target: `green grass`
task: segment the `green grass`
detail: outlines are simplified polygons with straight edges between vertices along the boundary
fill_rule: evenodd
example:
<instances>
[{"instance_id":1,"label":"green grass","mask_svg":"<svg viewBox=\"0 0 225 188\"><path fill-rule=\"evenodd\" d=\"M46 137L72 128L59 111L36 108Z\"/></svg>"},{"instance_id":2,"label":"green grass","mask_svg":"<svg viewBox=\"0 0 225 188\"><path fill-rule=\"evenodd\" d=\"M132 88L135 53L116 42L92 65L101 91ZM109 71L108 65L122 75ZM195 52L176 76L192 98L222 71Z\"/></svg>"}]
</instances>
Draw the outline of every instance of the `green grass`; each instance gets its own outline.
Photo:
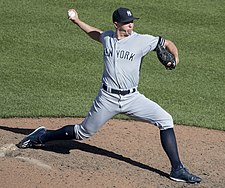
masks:
<instances>
[{"instance_id":1,"label":"green grass","mask_svg":"<svg viewBox=\"0 0 225 188\"><path fill-rule=\"evenodd\" d=\"M54 0L50 1L44 0L36 1L32 0L8 1L0 0L0 110L0 117L4 118L13 117L62 117L67 116L84 117L89 109L101 83L101 75L103 67L102 56L102 46L89 38L67 19L67 10L73 7L77 9L81 19L94 26L101 28L102 30L113 29L111 18L112 11L119 7L130 7L136 17L142 18L135 23L135 30L140 33L148 33L154 35L160 35L173 41L179 49L180 63L175 71L166 71L158 61L154 53L147 55L142 66L139 90L148 97L157 102L174 116L175 123L225 130L225 83L225 58L223 54L225 49L224 32L225 9L224 2L220 0L187 0L183 1L173 0L164 2L156 0L131 1L127 2L116 0L104 0L96 1L90 0L64 1ZM123 116L116 116L123 119Z\"/></svg>"}]
</instances>

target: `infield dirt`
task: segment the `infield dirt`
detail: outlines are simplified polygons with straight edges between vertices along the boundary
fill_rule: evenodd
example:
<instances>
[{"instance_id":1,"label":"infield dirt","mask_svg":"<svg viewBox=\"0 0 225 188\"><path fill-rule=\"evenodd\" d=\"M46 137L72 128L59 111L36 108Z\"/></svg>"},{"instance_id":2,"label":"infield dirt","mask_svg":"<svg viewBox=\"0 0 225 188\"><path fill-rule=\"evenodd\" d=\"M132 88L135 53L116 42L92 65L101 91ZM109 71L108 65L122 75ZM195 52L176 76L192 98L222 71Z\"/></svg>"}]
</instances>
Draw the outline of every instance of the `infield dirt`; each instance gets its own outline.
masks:
<instances>
[{"instance_id":1,"label":"infield dirt","mask_svg":"<svg viewBox=\"0 0 225 188\"><path fill-rule=\"evenodd\" d=\"M0 184L2 188L29 188L33 187L42 188L60 188L64 187L87 188L172 188L184 187L225 188L225 132L194 127L177 125L176 124L175 128L180 156L186 167L194 174L199 175L203 179L201 183L193 185L184 183L179 183L172 181L168 178L170 170L170 164L161 146L159 136L159 129L146 123L135 121L113 120L108 121L98 133L91 138L81 141L54 141L47 143L46 147L42 149L19 149L15 146L23 137L31 132L36 128L40 126L44 126L51 130L59 128L65 125L79 123L83 119L67 118L39 118L35 119L23 118L14 118L12 119L0 119Z\"/></svg>"}]
</instances>

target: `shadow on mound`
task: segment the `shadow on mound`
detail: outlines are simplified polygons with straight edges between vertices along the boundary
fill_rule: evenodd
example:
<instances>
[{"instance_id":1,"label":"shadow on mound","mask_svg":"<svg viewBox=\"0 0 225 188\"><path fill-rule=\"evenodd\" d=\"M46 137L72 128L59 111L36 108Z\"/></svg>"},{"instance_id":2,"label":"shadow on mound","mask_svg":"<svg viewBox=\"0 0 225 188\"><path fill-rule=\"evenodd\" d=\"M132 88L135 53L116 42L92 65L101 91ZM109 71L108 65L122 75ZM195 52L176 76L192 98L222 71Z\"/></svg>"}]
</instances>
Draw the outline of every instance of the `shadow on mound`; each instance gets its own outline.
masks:
<instances>
[{"instance_id":1,"label":"shadow on mound","mask_svg":"<svg viewBox=\"0 0 225 188\"><path fill-rule=\"evenodd\" d=\"M62 140L60 141L51 141L47 143L46 143L45 147L39 148L34 148L43 150L48 151L65 154L69 154L71 149L72 150L79 150L97 155L105 156L111 158L128 163L129 164L158 174L165 177L169 178L169 174L155 168L149 166L140 162L136 161L124 156L108 150L94 146L89 144L83 143L81 141L67 140L66 141ZM27 135L34 131L34 129L14 128L9 127L0 125L0 129L7 131L13 132L15 133Z\"/></svg>"}]
</instances>

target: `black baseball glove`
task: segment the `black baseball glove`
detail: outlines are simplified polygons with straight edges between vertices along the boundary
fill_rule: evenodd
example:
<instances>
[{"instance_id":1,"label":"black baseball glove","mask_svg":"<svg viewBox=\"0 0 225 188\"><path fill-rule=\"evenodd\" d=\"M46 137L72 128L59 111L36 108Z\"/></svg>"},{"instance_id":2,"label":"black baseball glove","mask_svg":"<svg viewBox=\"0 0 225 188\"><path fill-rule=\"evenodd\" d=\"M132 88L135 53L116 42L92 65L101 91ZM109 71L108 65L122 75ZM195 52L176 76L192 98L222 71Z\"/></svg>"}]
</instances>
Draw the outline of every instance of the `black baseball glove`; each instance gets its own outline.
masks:
<instances>
[{"instance_id":1,"label":"black baseball glove","mask_svg":"<svg viewBox=\"0 0 225 188\"><path fill-rule=\"evenodd\" d=\"M172 54L162 46L159 43L156 48L156 53L159 60L165 67L165 68L170 70L175 69L176 65L176 61L174 55Z\"/></svg>"}]
</instances>

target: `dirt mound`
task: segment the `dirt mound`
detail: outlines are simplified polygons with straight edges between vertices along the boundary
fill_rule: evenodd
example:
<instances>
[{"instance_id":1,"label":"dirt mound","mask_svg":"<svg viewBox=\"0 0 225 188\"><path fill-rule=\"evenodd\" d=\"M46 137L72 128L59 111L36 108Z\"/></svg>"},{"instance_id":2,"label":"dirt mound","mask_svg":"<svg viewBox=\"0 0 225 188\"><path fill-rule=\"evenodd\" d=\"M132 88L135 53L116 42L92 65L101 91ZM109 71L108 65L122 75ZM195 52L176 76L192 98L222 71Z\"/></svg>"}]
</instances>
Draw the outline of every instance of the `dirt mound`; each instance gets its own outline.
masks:
<instances>
[{"instance_id":1,"label":"dirt mound","mask_svg":"<svg viewBox=\"0 0 225 188\"><path fill-rule=\"evenodd\" d=\"M225 132L186 126L175 126L175 130L181 159L191 172L202 177L203 181L197 185L193 185L171 181L168 177L170 170L170 164L161 146L159 136L159 129L146 123L134 121L111 120L95 135L87 140L79 141L59 141L49 142L44 149L19 149L15 146L23 137L31 132L37 127L42 125L50 129L57 129L64 125L79 123L83 119L65 118L16 119L0 119L0 177L1 187L8 188L14 187L21 188L39 187L48 188L52 187L57 188L67 187L98 188L134 188L169 187L173 188L180 187L225 187L225 173L224 169L225 153Z\"/></svg>"}]
</instances>

